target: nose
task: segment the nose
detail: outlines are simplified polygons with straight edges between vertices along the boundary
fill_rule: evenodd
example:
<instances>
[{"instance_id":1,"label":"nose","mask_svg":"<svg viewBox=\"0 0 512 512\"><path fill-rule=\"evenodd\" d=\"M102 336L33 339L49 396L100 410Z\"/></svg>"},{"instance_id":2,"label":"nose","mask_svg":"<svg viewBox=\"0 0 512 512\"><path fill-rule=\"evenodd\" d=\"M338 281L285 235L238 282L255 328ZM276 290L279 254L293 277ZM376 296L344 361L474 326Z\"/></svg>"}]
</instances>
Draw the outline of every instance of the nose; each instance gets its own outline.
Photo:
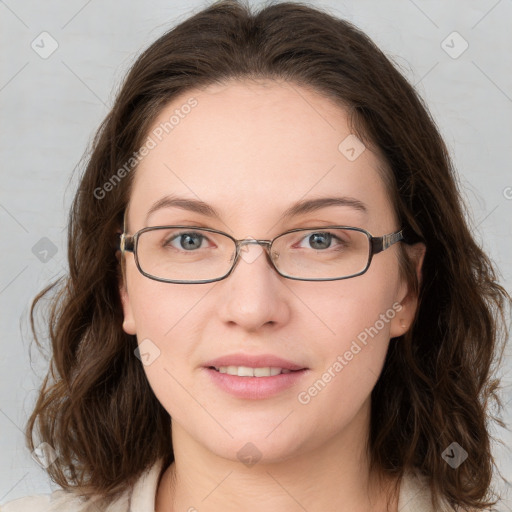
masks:
<instances>
[{"instance_id":1,"label":"nose","mask_svg":"<svg viewBox=\"0 0 512 512\"><path fill-rule=\"evenodd\" d=\"M268 324L281 324L286 321L289 316L289 305L285 295L286 289L282 282L285 278L281 277L273 267L268 251L270 241L250 239L240 243L238 259L231 273L227 279L222 281L220 314L224 322L234 323L248 331L254 331Z\"/></svg>"}]
</instances>

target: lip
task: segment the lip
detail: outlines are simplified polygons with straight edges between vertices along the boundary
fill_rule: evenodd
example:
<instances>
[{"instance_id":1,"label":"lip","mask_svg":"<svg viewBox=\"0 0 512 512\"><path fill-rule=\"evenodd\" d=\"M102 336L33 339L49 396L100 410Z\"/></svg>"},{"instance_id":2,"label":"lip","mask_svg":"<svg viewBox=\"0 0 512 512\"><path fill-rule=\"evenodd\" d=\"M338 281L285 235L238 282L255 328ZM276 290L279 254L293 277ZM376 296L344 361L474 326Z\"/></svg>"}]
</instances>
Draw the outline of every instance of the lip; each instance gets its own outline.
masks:
<instances>
[{"instance_id":1,"label":"lip","mask_svg":"<svg viewBox=\"0 0 512 512\"><path fill-rule=\"evenodd\" d=\"M212 382L225 392L238 398L255 400L269 398L297 384L309 372L308 368L272 355L265 355L253 356L241 354L233 354L211 360L205 363L203 370L208 375ZM291 370L291 372L267 377L241 377L219 372L212 368L221 366L275 367Z\"/></svg>"},{"instance_id":2,"label":"lip","mask_svg":"<svg viewBox=\"0 0 512 512\"><path fill-rule=\"evenodd\" d=\"M254 356L246 354L231 354L208 361L203 364L204 368L226 366L243 366L256 368L269 367L277 367L293 371L307 369L306 367L278 357L270 354L254 355Z\"/></svg>"}]
</instances>

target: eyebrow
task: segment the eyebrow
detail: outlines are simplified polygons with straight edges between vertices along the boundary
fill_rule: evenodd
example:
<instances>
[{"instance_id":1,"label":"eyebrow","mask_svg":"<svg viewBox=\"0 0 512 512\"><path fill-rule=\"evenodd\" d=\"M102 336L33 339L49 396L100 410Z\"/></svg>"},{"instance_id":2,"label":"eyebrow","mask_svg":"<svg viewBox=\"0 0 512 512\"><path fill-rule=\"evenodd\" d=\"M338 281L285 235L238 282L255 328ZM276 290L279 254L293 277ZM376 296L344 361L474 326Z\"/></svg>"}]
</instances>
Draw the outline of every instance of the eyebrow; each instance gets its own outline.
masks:
<instances>
[{"instance_id":1,"label":"eyebrow","mask_svg":"<svg viewBox=\"0 0 512 512\"><path fill-rule=\"evenodd\" d=\"M325 197L299 201L290 206L281 216L279 221L286 220L293 217L317 211L321 209L333 206L341 206L348 207L367 215L369 210L364 203L357 199L350 197L343 196L341 197ZM172 207L194 212L220 220L221 217L218 211L212 206L200 200L180 197L169 195L156 201L150 208L146 216L146 221L155 212L160 209Z\"/></svg>"}]
</instances>

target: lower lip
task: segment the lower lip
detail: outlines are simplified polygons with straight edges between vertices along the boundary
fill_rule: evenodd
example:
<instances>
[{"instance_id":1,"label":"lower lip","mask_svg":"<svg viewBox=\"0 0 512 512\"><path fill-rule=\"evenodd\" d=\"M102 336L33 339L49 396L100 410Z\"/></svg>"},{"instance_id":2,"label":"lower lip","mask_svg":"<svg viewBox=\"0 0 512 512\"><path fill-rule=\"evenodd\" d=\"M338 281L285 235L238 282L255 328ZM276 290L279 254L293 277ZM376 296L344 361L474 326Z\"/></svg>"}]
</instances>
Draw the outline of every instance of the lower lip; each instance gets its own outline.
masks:
<instances>
[{"instance_id":1,"label":"lower lip","mask_svg":"<svg viewBox=\"0 0 512 512\"><path fill-rule=\"evenodd\" d=\"M305 369L267 377L241 377L219 372L210 368L204 368L207 372L214 383L224 391L238 398L251 399L264 399L275 395L297 384L309 370Z\"/></svg>"}]
</instances>

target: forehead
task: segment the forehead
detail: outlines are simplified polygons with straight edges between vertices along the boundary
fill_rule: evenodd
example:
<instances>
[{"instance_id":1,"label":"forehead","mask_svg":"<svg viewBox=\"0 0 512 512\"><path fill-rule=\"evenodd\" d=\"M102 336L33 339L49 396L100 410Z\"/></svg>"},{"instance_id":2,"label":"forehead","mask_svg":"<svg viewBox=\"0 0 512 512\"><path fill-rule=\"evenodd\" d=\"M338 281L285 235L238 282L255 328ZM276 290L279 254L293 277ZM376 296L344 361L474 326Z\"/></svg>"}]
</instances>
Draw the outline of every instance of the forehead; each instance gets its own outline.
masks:
<instances>
[{"instance_id":1,"label":"forehead","mask_svg":"<svg viewBox=\"0 0 512 512\"><path fill-rule=\"evenodd\" d=\"M264 217L276 219L296 201L332 195L352 197L368 205L370 215L378 214L383 222L393 222L392 210L381 175L384 162L351 133L345 110L320 94L294 83L267 81L232 81L186 92L175 98L159 113L147 135L155 145L142 160L135 171L130 200L130 224L139 229L141 220L158 200L168 194L199 200L212 205L221 215L242 220L263 222Z\"/></svg>"}]
</instances>

